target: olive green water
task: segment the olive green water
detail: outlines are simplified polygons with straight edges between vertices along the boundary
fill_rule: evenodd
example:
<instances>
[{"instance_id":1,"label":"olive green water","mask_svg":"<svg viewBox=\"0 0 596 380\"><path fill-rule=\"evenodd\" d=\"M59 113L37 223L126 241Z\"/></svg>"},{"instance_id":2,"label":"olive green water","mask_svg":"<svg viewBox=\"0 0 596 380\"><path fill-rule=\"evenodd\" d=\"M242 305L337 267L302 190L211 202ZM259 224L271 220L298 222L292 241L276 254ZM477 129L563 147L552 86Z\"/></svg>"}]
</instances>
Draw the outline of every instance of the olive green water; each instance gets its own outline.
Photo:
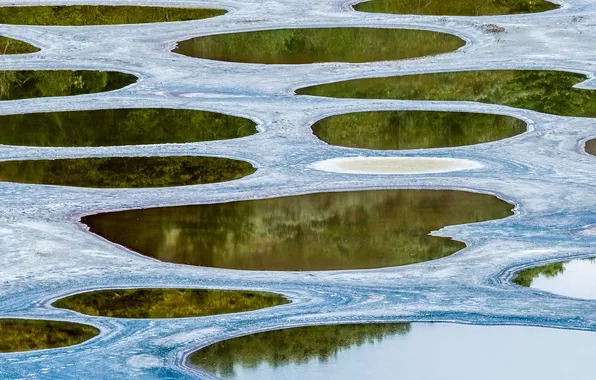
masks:
<instances>
[{"instance_id":1,"label":"olive green water","mask_svg":"<svg viewBox=\"0 0 596 380\"><path fill-rule=\"evenodd\" d=\"M544 0L436 0L375 0L358 3L352 7L358 11L381 13L411 14L430 15L480 16L542 12L555 9L560 6Z\"/></svg>"},{"instance_id":2,"label":"olive green water","mask_svg":"<svg viewBox=\"0 0 596 380\"><path fill-rule=\"evenodd\" d=\"M256 133L255 123L247 119L211 112L191 110L167 109L110 109L105 110L36 113L0 116L0 144L34 146L107 146L194 142L227 139L242 137Z\"/></svg>"},{"instance_id":3,"label":"olive green water","mask_svg":"<svg viewBox=\"0 0 596 380\"><path fill-rule=\"evenodd\" d=\"M46 70L30 71L26 70L16 71L1 70L0 75L0 100L13 100L40 97L63 96L95 93L115 90L136 82L137 78L133 75L117 72L87 71L70 71L64 70L58 71Z\"/></svg>"},{"instance_id":4,"label":"olive green water","mask_svg":"<svg viewBox=\"0 0 596 380\"><path fill-rule=\"evenodd\" d=\"M586 152L588 153L596 156L596 139L594 139L586 142L585 147Z\"/></svg>"},{"instance_id":5,"label":"olive green water","mask_svg":"<svg viewBox=\"0 0 596 380\"><path fill-rule=\"evenodd\" d=\"M322 270L375 268L410 264L445 257L465 247L464 243L447 238L428 236L430 231L449 225L503 218L512 214L513 205L489 195L456 191L416 190L388 190L313 194L289 197L192 206L144 209L98 214L81 219L94 233L137 252L163 261L213 267L256 270Z\"/></svg>"},{"instance_id":6,"label":"olive green water","mask_svg":"<svg viewBox=\"0 0 596 380\"><path fill-rule=\"evenodd\" d=\"M500 115L457 112L411 111L375 111L353 113L331 116L316 122L312 128L315 135L322 140L330 144L358 148L389 150L413 149L447 147L469 145L499 140L526 132L527 127L525 122L512 117Z\"/></svg>"},{"instance_id":7,"label":"olive green water","mask_svg":"<svg viewBox=\"0 0 596 380\"><path fill-rule=\"evenodd\" d=\"M87 315L123 318L174 318L197 317L255 310L290 303L285 297L277 294L261 292L222 290L190 289L119 289L115 290L104 290L77 294L58 300L52 306L73 310Z\"/></svg>"},{"instance_id":8,"label":"olive green water","mask_svg":"<svg viewBox=\"0 0 596 380\"><path fill-rule=\"evenodd\" d=\"M106 188L132 188L178 186L212 183L226 181L241 178L254 172L255 168L247 162L217 157L172 156L174 157L123 157L38 160L5 161L0 163L0 181L5 181L37 184Z\"/></svg>"},{"instance_id":9,"label":"olive green water","mask_svg":"<svg viewBox=\"0 0 596 380\"><path fill-rule=\"evenodd\" d=\"M99 330L91 326L76 323L57 321L34 320L18 319L0 319L0 352L13 352L63 347L81 343L99 334Z\"/></svg>"},{"instance_id":10,"label":"olive green water","mask_svg":"<svg viewBox=\"0 0 596 380\"><path fill-rule=\"evenodd\" d=\"M423 74L377 78L359 79L319 85L298 89L296 94L346 98L401 99L418 100L471 101L499 104L553 114L567 116L596 117L596 91L577 89L571 87L587 79L585 75L567 72L523 70L488 70L486 71L470 71Z\"/></svg>"},{"instance_id":11,"label":"olive green water","mask_svg":"<svg viewBox=\"0 0 596 380\"><path fill-rule=\"evenodd\" d=\"M226 13L226 10L216 9L180 8L173 7L130 6L67 5L69 6L0 6L0 24L63 26L73 26L96 25L150 23L156 22L179 21L201 19L218 16Z\"/></svg>"},{"instance_id":12,"label":"olive green water","mask_svg":"<svg viewBox=\"0 0 596 380\"><path fill-rule=\"evenodd\" d=\"M226 34L198 37L180 42L174 52L193 57L224 61L273 64L303 64L319 62L350 62L354 63L375 61L396 60L444 53L454 51L466 44L461 38L448 34L430 31L403 29L349 27L345 28L285 29Z\"/></svg>"},{"instance_id":13,"label":"olive green water","mask_svg":"<svg viewBox=\"0 0 596 380\"><path fill-rule=\"evenodd\" d=\"M40 50L36 47L23 41L17 40L2 36L0 36L0 55L9 54L23 54L36 52Z\"/></svg>"}]
</instances>

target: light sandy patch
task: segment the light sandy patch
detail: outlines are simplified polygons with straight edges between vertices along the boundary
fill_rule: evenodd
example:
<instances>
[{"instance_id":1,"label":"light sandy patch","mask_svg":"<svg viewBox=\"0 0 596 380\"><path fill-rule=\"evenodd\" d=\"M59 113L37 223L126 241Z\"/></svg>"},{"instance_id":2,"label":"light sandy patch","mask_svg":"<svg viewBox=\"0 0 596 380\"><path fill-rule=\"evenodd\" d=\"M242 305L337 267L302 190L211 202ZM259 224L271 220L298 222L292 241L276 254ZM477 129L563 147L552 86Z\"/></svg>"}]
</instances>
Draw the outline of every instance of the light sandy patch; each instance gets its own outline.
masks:
<instances>
[{"instance_id":1,"label":"light sandy patch","mask_svg":"<svg viewBox=\"0 0 596 380\"><path fill-rule=\"evenodd\" d=\"M352 157L350 158L336 158L317 162L311 165L314 169L332 172L359 174L416 174L439 173L454 171L477 169L482 168L483 165L475 161L463 159L459 159L428 157Z\"/></svg>"}]
</instances>

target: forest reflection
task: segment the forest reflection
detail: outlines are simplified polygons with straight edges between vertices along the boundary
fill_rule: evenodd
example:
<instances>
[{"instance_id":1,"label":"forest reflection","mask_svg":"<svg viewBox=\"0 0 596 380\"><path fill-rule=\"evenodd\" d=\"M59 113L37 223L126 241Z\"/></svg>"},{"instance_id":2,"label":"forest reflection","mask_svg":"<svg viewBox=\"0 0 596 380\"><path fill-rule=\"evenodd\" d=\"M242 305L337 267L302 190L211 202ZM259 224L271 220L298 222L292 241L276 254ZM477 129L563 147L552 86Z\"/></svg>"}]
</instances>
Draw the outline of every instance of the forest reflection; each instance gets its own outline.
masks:
<instances>
[{"instance_id":1,"label":"forest reflection","mask_svg":"<svg viewBox=\"0 0 596 380\"><path fill-rule=\"evenodd\" d=\"M564 265L568 262L558 262L549 264L530 268L521 271L516 274L512 281L516 284L526 287L530 287L534 279L540 276L543 276L548 278L552 278L564 273Z\"/></svg>"},{"instance_id":2,"label":"forest reflection","mask_svg":"<svg viewBox=\"0 0 596 380\"><path fill-rule=\"evenodd\" d=\"M30 44L23 41L18 40L2 36L0 36L0 55L11 54L24 54L36 52L40 50L40 49Z\"/></svg>"},{"instance_id":3,"label":"forest reflection","mask_svg":"<svg viewBox=\"0 0 596 380\"><path fill-rule=\"evenodd\" d=\"M377 268L410 264L445 257L465 247L464 243L448 238L429 236L430 232L448 225L476 222L507 217L512 214L513 205L490 195L455 191L421 190L386 190L312 194L290 197L190 206L142 209L91 215L81 219L94 233L137 252L167 262L225 268L259 270L323 270Z\"/></svg>"},{"instance_id":4,"label":"forest reflection","mask_svg":"<svg viewBox=\"0 0 596 380\"><path fill-rule=\"evenodd\" d=\"M180 42L174 52L188 56L207 59L235 62L275 64L303 64L321 62L350 62L354 63L406 59L455 51L466 43L457 36L438 32L419 30L385 28L346 27L342 28L283 29L201 36Z\"/></svg>"},{"instance_id":5,"label":"forest reflection","mask_svg":"<svg viewBox=\"0 0 596 380\"><path fill-rule=\"evenodd\" d=\"M211 183L227 181L238 179L253 173L255 169L250 163L226 158L193 156L171 156L169 157L121 157L36 160L5 161L0 163L0 181L20 182L22 183L101 188L133 188L179 186Z\"/></svg>"},{"instance_id":6,"label":"forest reflection","mask_svg":"<svg viewBox=\"0 0 596 380\"><path fill-rule=\"evenodd\" d=\"M526 131L526 123L516 118L502 115L456 112L414 111L374 111L353 113L331 116L316 122L312 128L315 135L322 140L330 144L358 148L389 150L433 148L462 146L494 141L517 135Z\"/></svg>"}]
</instances>

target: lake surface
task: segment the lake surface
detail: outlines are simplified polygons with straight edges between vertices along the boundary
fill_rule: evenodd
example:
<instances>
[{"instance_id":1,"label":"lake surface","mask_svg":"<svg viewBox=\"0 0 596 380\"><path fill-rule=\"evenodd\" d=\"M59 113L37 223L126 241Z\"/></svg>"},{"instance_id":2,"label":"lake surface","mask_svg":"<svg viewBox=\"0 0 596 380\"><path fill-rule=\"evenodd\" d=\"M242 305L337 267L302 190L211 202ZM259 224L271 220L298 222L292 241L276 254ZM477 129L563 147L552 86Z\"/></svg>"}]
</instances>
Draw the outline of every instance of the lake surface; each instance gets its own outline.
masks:
<instances>
[{"instance_id":1,"label":"lake surface","mask_svg":"<svg viewBox=\"0 0 596 380\"><path fill-rule=\"evenodd\" d=\"M541 12L559 8L559 6L550 2L542 0L453 0L446 1L444 0L373 0L356 4L352 7L358 11L381 13L414 14L427 15L482 16Z\"/></svg>"},{"instance_id":2,"label":"lake surface","mask_svg":"<svg viewBox=\"0 0 596 380\"><path fill-rule=\"evenodd\" d=\"M178 186L202 184L228 181L246 176L253 173L256 169L248 162L216 157L186 156L172 156L170 157L124 157L35 160L5 161L0 163L0 181L19 182L23 183L102 188L132 188Z\"/></svg>"},{"instance_id":3,"label":"lake surface","mask_svg":"<svg viewBox=\"0 0 596 380\"><path fill-rule=\"evenodd\" d=\"M521 134L527 130L527 124L523 121L509 116L488 114L456 112L414 111L375 111L353 113L331 116L316 122L312 128L315 135L322 140L330 144L358 148L389 150L398 150L462 146L494 141Z\"/></svg>"},{"instance_id":4,"label":"lake surface","mask_svg":"<svg viewBox=\"0 0 596 380\"><path fill-rule=\"evenodd\" d=\"M523 286L534 288L552 293L575 298L596 299L596 260L592 259L578 259L569 261L553 263L524 270L519 272L513 282Z\"/></svg>"},{"instance_id":5,"label":"lake surface","mask_svg":"<svg viewBox=\"0 0 596 380\"><path fill-rule=\"evenodd\" d=\"M87 315L123 318L176 318L197 317L255 310L290 303L285 297L274 293L226 290L188 289L119 289L88 292L72 295L54 302L52 306L73 310Z\"/></svg>"},{"instance_id":6,"label":"lake surface","mask_svg":"<svg viewBox=\"0 0 596 380\"><path fill-rule=\"evenodd\" d=\"M0 55L9 54L24 54L36 52L40 50L40 49L30 44L23 41L18 40L2 36L0 36Z\"/></svg>"},{"instance_id":7,"label":"lake surface","mask_svg":"<svg viewBox=\"0 0 596 380\"><path fill-rule=\"evenodd\" d=\"M194 142L238 138L256 133L256 124L251 120L208 111L173 109L109 109L105 110L35 113L0 116L0 144L14 145L75 147L80 146L106 146Z\"/></svg>"},{"instance_id":8,"label":"lake surface","mask_svg":"<svg viewBox=\"0 0 596 380\"><path fill-rule=\"evenodd\" d=\"M519 326L480 326L436 323L374 325L339 325L296 328L260 333L220 342L197 351L190 356L188 363L212 373L223 379L252 380L282 379L287 380L359 380L364 379L387 380L405 379L428 380L479 380L527 379L558 380L562 379L593 380L592 349L596 343L596 333L590 332Z\"/></svg>"},{"instance_id":9,"label":"lake surface","mask_svg":"<svg viewBox=\"0 0 596 380\"><path fill-rule=\"evenodd\" d=\"M137 76L118 72L53 70L20 70L16 71L6 70L0 70L0 100L13 100L29 98L44 97L77 95L95 93L116 90L136 82Z\"/></svg>"},{"instance_id":10,"label":"lake surface","mask_svg":"<svg viewBox=\"0 0 596 380\"><path fill-rule=\"evenodd\" d=\"M0 352L9 352L24 351L53 348L68 346L81 343L99 334L99 330L91 326L76 323L56 321L17 319L0 319Z\"/></svg>"},{"instance_id":11,"label":"lake surface","mask_svg":"<svg viewBox=\"0 0 596 380\"><path fill-rule=\"evenodd\" d=\"M586 152L588 153L596 156L596 139L594 139L586 142L585 147Z\"/></svg>"},{"instance_id":12,"label":"lake surface","mask_svg":"<svg viewBox=\"0 0 596 380\"><path fill-rule=\"evenodd\" d=\"M465 41L454 35L424 30L353 27L333 28L283 29L213 35L194 38L180 42L174 52L188 56L221 61L274 64L303 64L321 62L350 62L355 63L377 61L395 60L432 55L454 51L465 45Z\"/></svg>"},{"instance_id":13,"label":"lake surface","mask_svg":"<svg viewBox=\"0 0 596 380\"><path fill-rule=\"evenodd\" d=\"M0 6L0 24L63 26L103 25L148 23L172 21L182 21L207 18L225 14L226 10L218 9L182 8L172 7L136 6L79 5L55 5L50 6Z\"/></svg>"},{"instance_id":14,"label":"lake surface","mask_svg":"<svg viewBox=\"0 0 596 380\"><path fill-rule=\"evenodd\" d=\"M552 114L570 116L596 117L596 91L574 88L572 87L588 78L583 74L555 71L516 70L488 70L484 71L468 71L410 75L379 78L365 78L312 86L296 90L296 94L345 98L363 98L386 99L422 100L469 101L498 104Z\"/></svg>"},{"instance_id":15,"label":"lake surface","mask_svg":"<svg viewBox=\"0 0 596 380\"><path fill-rule=\"evenodd\" d=\"M204 205L142 209L93 215L81 219L94 233L137 252L163 261L213 267L258 270L323 270L375 268L411 264L448 256L465 247L464 243L447 238L429 236L430 232L449 225L503 218L512 215L513 206L491 195L454 191L424 190L387 190L312 194L288 197Z\"/></svg>"}]
</instances>

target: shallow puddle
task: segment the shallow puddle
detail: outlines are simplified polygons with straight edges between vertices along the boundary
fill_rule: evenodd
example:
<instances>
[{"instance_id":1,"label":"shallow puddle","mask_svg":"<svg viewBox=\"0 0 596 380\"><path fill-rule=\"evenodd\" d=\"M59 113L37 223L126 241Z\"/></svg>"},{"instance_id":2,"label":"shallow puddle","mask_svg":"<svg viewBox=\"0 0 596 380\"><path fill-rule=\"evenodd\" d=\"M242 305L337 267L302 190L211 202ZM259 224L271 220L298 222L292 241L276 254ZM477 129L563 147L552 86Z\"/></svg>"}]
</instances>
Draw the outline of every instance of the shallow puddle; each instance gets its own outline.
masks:
<instances>
[{"instance_id":1,"label":"shallow puddle","mask_svg":"<svg viewBox=\"0 0 596 380\"><path fill-rule=\"evenodd\" d=\"M122 88L136 82L137 78L133 75L119 72L87 71L74 71L62 70L58 71L48 70L39 70L33 71L25 70L15 71L1 70L0 75L0 100L13 100L29 98L76 95L103 92Z\"/></svg>"},{"instance_id":2,"label":"shallow puddle","mask_svg":"<svg viewBox=\"0 0 596 380\"><path fill-rule=\"evenodd\" d=\"M290 303L286 298L278 294L262 292L221 290L191 289L119 289L115 290L104 290L77 294L58 300L52 306L73 310L87 315L123 318L174 318L197 317L221 314L250 311Z\"/></svg>"},{"instance_id":3,"label":"shallow puddle","mask_svg":"<svg viewBox=\"0 0 596 380\"><path fill-rule=\"evenodd\" d=\"M588 153L596 156L596 139L594 139L586 142L585 147L586 152Z\"/></svg>"},{"instance_id":4,"label":"shallow puddle","mask_svg":"<svg viewBox=\"0 0 596 380\"><path fill-rule=\"evenodd\" d=\"M512 215L513 206L491 195L454 191L420 190L387 190L312 194L289 197L192 206L144 209L98 214L81 219L94 233L137 252L164 261L214 267L257 270L324 270L376 268L410 264L445 257L465 247L464 243L447 238L429 236L430 232L449 225L497 219Z\"/></svg>"},{"instance_id":5,"label":"shallow puddle","mask_svg":"<svg viewBox=\"0 0 596 380\"><path fill-rule=\"evenodd\" d=\"M216 9L185 8L171 7L139 6L75 5L63 6L59 5L51 6L0 6L0 24L63 26L73 26L96 25L150 23L159 22L195 20L218 16L224 14L226 10Z\"/></svg>"},{"instance_id":6,"label":"shallow puddle","mask_svg":"<svg viewBox=\"0 0 596 380\"><path fill-rule=\"evenodd\" d=\"M58 321L35 320L19 319L0 319L0 352L13 352L55 348L69 346L81 343L99 334L99 330L94 327L87 325L75 323Z\"/></svg>"},{"instance_id":7,"label":"shallow puddle","mask_svg":"<svg viewBox=\"0 0 596 380\"><path fill-rule=\"evenodd\" d=\"M520 271L514 279L513 282L519 285L534 288L556 294L577 298L596 299L596 260L592 259L578 259L569 261L553 263Z\"/></svg>"},{"instance_id":8,"label":"shallow puddle","mask_svg":"<svg viewBox=\"0 0 596 380\"><path fill-rule=\"evenodd\" d=\"M346 98L363 98L386 99L462 101L472 101L499 104L553 114L567 116L596 117L596 91L573 88L573 86L587 79L583 74L555 71L509 70L489 70L485 71L469 71L422 74L377 78L358 79L312 86L296 90L296 94Z\"/></svg>"},{"instance_id":9,"label":"shallow puddle","mask_svg":"<svg viewBox=\"0 0 596 380\"><path fill-rule=\"evenodd\" d=\"M180 42L174 52L193 57L224 61L273 64L303 64L321 62L350 62L354 63L406 59L455 51L465 44L464 40L454 35L431 31L404 29L386 29L357 27L345 28L287 29L271 30L225 34L198 37Z\"/></svg>"},{"instance_id":10,"label":"shallow puddle","mask_svg":"<svg viewBox=\"0 0 596 380\"><path fill-rule=\"evenodd\" d=\"M216 157L172 156L170 157L124 157L35 160L5 161L0 163L0 181L18 182L22 183L103 188L133 188L179 186L221 182L241 178L253 173L255 169L250 163L236 160Z\"/></svg>"},{"instance_id":11,"label":"shallow puddle","mask_svg":"<svg viewBox=\"0 0 596 380\"><path fill-rule=\"evenodd\" d=\"M0 55L9 54L24 54L36 52L40 50L40 49L30 44L23 41L17 40L2 36L0 36Z\"/></svg>"},{"instance_id":12,"label":"shallow puddle","mask_svg":"<svg viewBox=\"0 0 596 380\"><path fill-rule=\"evenodd\" d=\"M254 334L221 342L196 351L189 357L189 364L206 370L224 379L250 380L289 379L327 380L331 379L352 380L368 379L383 380L407 379L426 380L448 379L469 380L535 379L548 380L572 379L577 380L593 379L592 348L596 343L596 334L592 332L516 326L480 326L451 324L403 323L372 325L338 325L295 328Z\"/></svg>"},{"instance_id":13,"label":"shallow puddle","mask_svg":"<svg viewBox=\"0 0 596 380\"><path fill-rule=\"evenodd\" d=\"M312 128L315 135L322 140L330 144L358 148L386 150L398 150L449 147L469 145L499 140L526 132L527 127L524 121L509 116L490 114L455 112L413 111L374 111L353 113L331 116L316 122Z\"/></svg>"},{"instance_id":14,"label":"shallow puddle","mask_svg":"<svg viewBox=\"0 0 596 380\"><path fill-rule=\"evenodd\" d=\"M352 7L358 11L384 13L435 15L478 16L500 15L542 12L559 8L559 6L550 2L542 0L452 0L448 1L442 0L373 0L356 4Z\"/></svg>"},{"instance_id":15,"label":"shallow puddle","mask_svg":"<svg viewBox=\"0 0 596 380\"><path fill-rule=\"evenodd\" d=\"M105 110L38 113L0 116L0 144L34 146L106 146L194 142L227 139L242 137L256 133L255 123L247 119L206 111L170 109L111 109Z\"/></svg>"}]
</instances>

